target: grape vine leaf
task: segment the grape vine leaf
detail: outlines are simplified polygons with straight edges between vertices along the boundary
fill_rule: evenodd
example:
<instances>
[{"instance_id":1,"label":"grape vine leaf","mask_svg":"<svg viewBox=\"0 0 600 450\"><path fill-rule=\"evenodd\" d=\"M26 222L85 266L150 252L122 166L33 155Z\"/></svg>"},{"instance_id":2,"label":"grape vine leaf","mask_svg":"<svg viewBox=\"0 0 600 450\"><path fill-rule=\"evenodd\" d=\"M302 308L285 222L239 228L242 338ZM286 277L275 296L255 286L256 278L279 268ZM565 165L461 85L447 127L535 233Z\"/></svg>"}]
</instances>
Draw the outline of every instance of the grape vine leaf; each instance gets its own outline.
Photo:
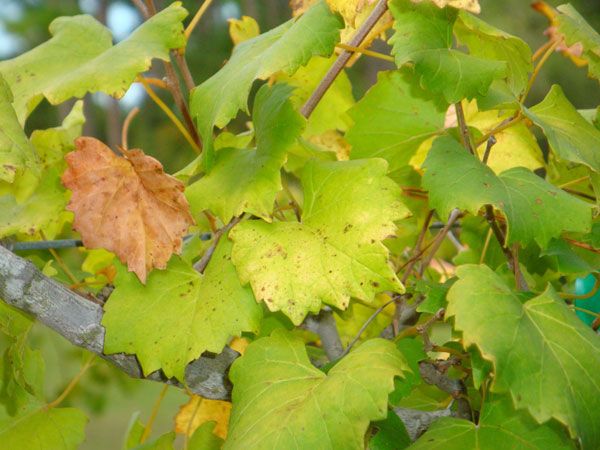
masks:
<instances>
[{"instance_id":1,"label":"grape vine leaf","mask_svg":"<svg viewBox=\"0 0 600 450\"><path fill-rule=\"evenodd\" d=\"M42 230L46 239L53 239L61 230L65 223L72 221L72 213L65 210L69 197L67 192L61 184L60 176L65 167L64 156L67 152L74 149L74 139L81 134L83 124L85 120L83 113L83 104L80 100L73 107L71 111L64 120L61 126L42 130L36 130L32 133L30 141L34 148L41 179L39 184L33 185L35 189L25 200L19 201L19 198L10 194L0 195L0 222L0 237L15 234L21 234L30 237L38 235Z\"/></svg>"},{"instance_id":2,"label":"grape vine leaf","mask_svg":"<svg viewBox=\"0 0 600 450\"><path fill-rule=\"evenodd\" d=\"M221 450L223 445L223 440L213 433L214 423L206 422L196 430L189 441L188 450Z\"/></svg>"},{"instance_id":3,"label":"grape vine leaf","mask_svg":"<svg viewBox=\"0 0 600 450\"><path fill-rule=\"evenodd\" d=\"M498 29L470 14L461 11L454 26L454 32L459 42L467 46L471 55L494 61L506 61L508 69L507 83L512 94L517 96L526 88L529 78L529 74L533 71L532 56L530 48L523 40Z\"/></svg>"},{"instance_id":4,"label":"grape vine leaf","mask_svg":"<svg viewBox=\"0 0 600 450\"><path fill-rule=\"evenodd\" d=\"M409 71L404 70L379 73L377 82L348 113L354 122L345 136L352 147L350 155L352 159L379 157L386 159L392 172L406 165L417 150L420 144L430 137L443 132L447 105L445 101L425 91L421 88L417 77Z\"/></svg>"},{"instance_id":5,"label":"grape vine leaf","mask_svg":"<svg viewBox=\"0 0 600 450\"><path fill-rule=\"evenodd\" d=\"M590 231L593 206L568 194L526 169L518 167L503 172L498 176L451 137L445 136L435 140L424 165L426 169L422 184L429 192L429 199L431 207L436 209L442 218L446 218L454 208L464 209L476 214L483 205L492 204L502 211L506 217L508 224L507 243L519 242L526 244L534 240L544 249L552 238L559 237L563 231L586 232Z\"/></svg>"},{"instance_id":6,"label":"grape vine leaf","mask_svg":"<svg viewBox=\"0 0 600 450\"><path fill-rule=\"evenodd\" d=\"M150 67L152 58L158 58L169 61L169 50L184 47L186 42L181 21L188 15L180 2L175 2L146 21L126 39L113 46L110 31L89 15L56 18L50 25L51 39L18 57L0 62L0 71L14 93L14 107L21 124L44 96L51 104L59 104L73 97L81 98L88 92L103 92L118 98L124 95L138 73L144 72ZM76 41L78 50L73 52L73 45Z\"/></svg>"},{"instance_id":7,"label":"grape vine leaf","mask_svg":"<svg viewBox=\"0 0 600 450\"><path fill-rule=\"evenodd\" d=\"M557 7L559 13L556 17L556 21L558 25L558 30L564 37L566 44L570 46L577 44L581 45L583 50L579 57L587 61L589 76L595 78L600 82L600 36L588 22L569 4L564 4Z\"/></svg>"},{"instance_id":8,"label":"grape vine leaf","mask_svg":"<svg viewBox=\"0 0 600 450\"><path fill-rule=\"evenodd\" d=\"M352 86L346 72L342 71L336 78L308 119L304 136L312 136L321 134L331 130L347 131L349 120L346 111L354 105L354 98L352 92ZM291 98L292 104L299 109L310 96L335 61L335 56L329 58L313 57L307 65L300 68L291 76L284 73L276 74L277 81L287 83L295 88Z\"/></svg>"},{"instance_id":9,"label":"grape vine leaf","mask_svg":"<svg viewBox=\"0 0 600 450\"><path fill-rule=\"evenodd\" d=\"M554 153L563 160L584 164L596 172L600 171L600 131L582 117L568 100L560 86L554 85L544 100L540 103L530 108L523 108L524 114L543 130Z\"/></svg>"},{"instance_id":10,"label":"grape vine leaf","mask_svg":"<svg viewBox=\"0 0 600 450\"><path fill-rule=\"evenodd\" d=\"M181 250L182 237L193 222L187 201L183 194L184 184L164 173L161 163L137 149L125 151L125 157L119 157L100 141L90 137L81 137L76 140L77 150L66 155L68 168L62 176L62 182L73 194L67 209L75 213L74 228L79 231L86 248L104 248L116 254L144 283L149 270L155 267L164 268L172 254Z\"/></svg>"},{"instance_id":11,"label":"grape vine leaf","mask_svg":"<svg viewBox=\"0 0 600 450\"><path fill-rule=\"evenodd\" d=\"M356 24L356 20L360 13L365 10L368 6L373 4L377 0L325 0L331 9L331 10L340 13L347 25L354 27ZM295 15L303 13L311 6L315 3L315 0L289 0L290 7Z\"/></svg>"},{"instance_id":12,"label":"grape vine leaf","mask_svg":"<svg viewBox=\"0 0 600 450\"><path fill-rule=\"evenodd\" d=\"M189 202L194 216L207 209L216 214L225 224L245 211L269 221L272 213L276 194L282 189L280 171L286 159L286 151L295 141L300 134L305 124L305 120L292 106L289 99L292 88L286 85L281 84L271 87L265 85L260 89L255 98L253 119L256 136L256 150L228 148L220 150L215 154L215 164L212 170L186 189L186 196Z\"/></svg>"},{"instance_id":13,"label":"grape vine leaf","mask_svg":"<svg viewBox=\"0 0 600 450\"><path fill-rule=\"evenodd\" d=\"M234 228L230 234L234 242L232 257L242 284L250 283L257 300L263 301L271 311L282 310L297 326L309 312L318 312L322 302L346 310L351 296L371 303L376 293L387 290L402 292L403 288L387 261L388 251L381 241L395 232L394 221L406 217L409 212L400 201L401 192L398 186L386 176L387 164L381 159L364 160L329 162L310 161L305 167L302 177L304 203L301 223L295 222L268 223L257 220L245 221Z\"/></svg>"},{"instance_id":14,"label":"grape vine leaf","mask_svg":"<svg viewBox=\"0 0 600 450\"><path fill-rule=\"evenodd\" d=\"M204 274L200 274L178 257L173 257L165 270L151 272L146 285L142 285L131 273L121 271L115 281L115 289L105 306L105 312L102 323L106 329L105 352L110 353L124 352L137 355L145 375L161 368L167 376L183 380L185 368L188 362L199 357L205 351L220 353L232 335L239 335L244 331L256 332L262 316L262 310L255 300L250 289L240 285L235 269L230 261L231 243L224 237L219 243Z\"/></svg>"},{"instance_id":15,"label":"grape vine leaf","mask_svg":"<svg viewBox=\"0 0 600 450\"><path fill-rule=\"evenodd\" d=\"M28 198L36 187L41 175L40 162L35 149L28 139L19 122L12 104L13 96L11 89L0 73L0 194L12 194L20 203Z\"/></svg>"},{"instance_id":16,"label":"grape vine leaf","mask_svg":"<svg viewBox=\"0 0 600 450\"><path fill-rule=\"evenodd\" d=\"M420 77L420 84L433 94L442 94L448 103L454 103L464 98L471 99L477 96L486 94L492 82L496 79L507 77L507 62L480 58L449 48L452 43L452 32L457 13L453 8L440 9L430 3L415 4L409 0L393 0L390 4L390 9L394 18L394 35L389 39L397 66L401 67L409 62L413 62L415 71Z\"/></svg>"},{"instance_id":17,"label":"grape vine leaf","mask_svg":"<svg viewBox=\"0 0 600 450\"><path fill-rule=\"evenodd\" d=\"M325 2L321 0L297 20L293 19L269 31L236 46L227 64L213 76L193 90L191 94L190 107L191 113L197 122L204 146L203 150L204 156L203 163L206 170L210 170L214 163L214 151L212 139L213 126L224 127L241 110L247 111L247 99L254 79L265 79L280 71L290 74L294 73L298 68L308 63L312 56L330 56L339 38L339 29L342 25L339 16L332 14Z\"/></svg>"},{"instance_id":18,"label":"grape vine leaf","mask_svg":"<svg viewBox=\"0 0 600 450\"><path fill-rule=\"evenodd\" d=\"M598 448L600 444L600 430L596 425L600 420L600 384L597 375L600 371L600 338L571 311L549 286L544 293L523 303L519 297L504 282L501 277L486 266L464 265L457 269L458 281L453 285L448 294L447 317L453 317L456 329L462 331L464 346L477 345L483 357L493 363L495 372L492 390L496 392L510 392L517 409L527 409L540 424L554 417L570 428L572 435L580 438L584 448Z\"/></svg>"},{"instance_id":19,"label":"grape vine leaf","mask_svg":"<svg viewBox=\"0 0 600 450\"><path fill-rule=\"evenodd\" d=\"M575 450L576 446L568 437L558 423L552 422L539 425L523 411L514 411L509 399L504 398L496 399L486 399L477 424L467 420L449 417L439 418L428 429L408 450L471 450L503 448L541 450Z\"/></svg>"},{"instance_id":20,"label":"grape vine leaf","mask_svg":"<svg viewBox=\"0 0 600 450\"><path fill-rule=\"evenodd\" d=\"M235 46L247 40L257 37L260 33L260 29L258 24L255 19L249 16L242 16L241 19L232 18L228 19L229 25L229 34L232 41Z\"/></svg>"},{"instance_id":21,"label":"grape vine leaf","mask_svg":"<svg viewBox=\"0 0 600 450\"><path fill-rule=\"evenodd\" d=\"M5 449L25 449L32 448L62 450L76 450L85 439L84 431L87 419L82 412L74 408L58 408L46 409L42 405L13 418L0 419L0 441Z\"/></svg>"},{"instance_id":22,"label":"grape vine leaf","mask_svg":"<svg viewBox=\"0 0 600 450\"><path fill-rule=\"evenodd\" d=\"M233 384L233 407L228 438L223 449L242 448L297 448L297 442L302 442L303 448L329 448L364 449L364 436L370 421L384 419L387 415L387 396L394 387L393 378L409 371L407 364L392 342L381 339L369 340L345 357L325 375L311 364L302 341L293 337L286 331L278 329L269 337L259 339L248 347L244 356L235 361L229 374Z\"/></svg>"}]
</instances>

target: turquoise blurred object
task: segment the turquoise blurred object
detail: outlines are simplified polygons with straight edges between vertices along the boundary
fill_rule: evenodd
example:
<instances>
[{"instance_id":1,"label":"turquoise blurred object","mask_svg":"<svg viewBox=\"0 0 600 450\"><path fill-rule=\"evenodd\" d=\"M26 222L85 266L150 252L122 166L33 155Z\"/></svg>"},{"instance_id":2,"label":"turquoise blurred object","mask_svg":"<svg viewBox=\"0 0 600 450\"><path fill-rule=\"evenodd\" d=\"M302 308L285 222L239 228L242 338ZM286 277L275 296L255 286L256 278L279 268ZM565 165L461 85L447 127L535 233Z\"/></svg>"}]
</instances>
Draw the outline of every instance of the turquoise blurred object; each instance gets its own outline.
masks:
<instances>
[{"instance_id":1,"label":"turquoise blurred object","mask_svg":"<svg viewBox=\"0 0 600 450\"><path fill-rule=\"evenodd\" d=\"M584 295L592 291L596 282L596 278L591 274L584 278L578 278L575 283L575 293L578 295ZM575 300L575 306L598 313L600 313L600 289L593 297L586 299ZM591 326L596 317L581 311L576 311L577 316L588 325Z\"/></svg>"}]
</instances>

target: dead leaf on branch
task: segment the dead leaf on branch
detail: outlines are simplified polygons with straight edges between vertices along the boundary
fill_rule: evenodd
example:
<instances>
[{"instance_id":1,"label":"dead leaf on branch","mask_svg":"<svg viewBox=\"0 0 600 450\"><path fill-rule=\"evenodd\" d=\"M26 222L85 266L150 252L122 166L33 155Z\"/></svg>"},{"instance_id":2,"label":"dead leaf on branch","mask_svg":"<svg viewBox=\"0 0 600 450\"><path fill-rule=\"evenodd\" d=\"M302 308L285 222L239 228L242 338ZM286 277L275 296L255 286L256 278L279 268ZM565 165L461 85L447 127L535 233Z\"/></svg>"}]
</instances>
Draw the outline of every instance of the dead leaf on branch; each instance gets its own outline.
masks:
<instances>
[{"instance_id":1,"label":"dead leaf on branch","mask_svg":"<svg viewBox=\"0 0 600 450\"><path fill-rule=\"evenodd\" d=\"M68 167L62 177L62 182L73 194L67 209L75 213L74 228L81 234L84 245L88 248L103 248L113 252L144 284L148 272L154 268L164 268L173 253L179 253L182 245L182 238L193 221L186 198L183 194L184 186L180 181L165 173L160 162L137 149L126 151L124 158L117 156L101 141L88 137L82 137L75 140L76 150L66 155Z\"/></svg>"}]
</instances>

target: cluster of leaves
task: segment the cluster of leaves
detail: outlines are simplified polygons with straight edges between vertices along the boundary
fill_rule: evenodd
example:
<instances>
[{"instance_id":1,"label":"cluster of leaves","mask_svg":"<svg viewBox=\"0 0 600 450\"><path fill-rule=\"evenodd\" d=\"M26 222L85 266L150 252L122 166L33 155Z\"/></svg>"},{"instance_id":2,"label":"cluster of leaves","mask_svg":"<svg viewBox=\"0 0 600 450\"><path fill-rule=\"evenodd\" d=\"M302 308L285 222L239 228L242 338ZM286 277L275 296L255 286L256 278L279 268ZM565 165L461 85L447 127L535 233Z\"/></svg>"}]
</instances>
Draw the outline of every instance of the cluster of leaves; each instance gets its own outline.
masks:
<instances>
[{"instance_id":1,"label":"cluster of leaves","mask_svg":"<svg viewBox=\"0 0 600 450\"><path fill-rule=\"evenodd\" d=\"M231 23L234 52L222 69L190 92L189 111L202 142L202 154L174 176L165 173L160 162L136 149L111 149L93 137L80 137L84 116L78 101L60 127L24 134L24 122L44 97L53 105L99 91L119 98L155 58L166 60L186 48L183 21L188 13L176 2L149 18L127 39L113 46L109 30L89 16L60 17L51 24L51 39L31 51L0 64L0 236L25 241L79 235L85 244L81 265L56 271L47 257L33 258L44 271L92 295L107 283L115 287L104 306L105 353L135 353L145 375L159 371L184 383L186 365L205 352L219 353L229 344L243 353L228 373L233 386L232 403L192 397L178 414L176 431L191 435L186 448L492 448L600 448L600 337L577 314L590 315L584 300L567 292L575 279L600 268L600 226L596 217L600 192L600 110L577 111L557 85L539 105L526 105L529 90L545 60L556 48L589 66L589 76L600 80L600 37L572 7L542 8L551 18L550 42L535 55L523 41L476 18L477 0L390 0L380 26L366 36L365 46L378 36L388 40L397 69L380 73L372 88L357 102L343 69L312 113L300 109L333 64L337 45L360 26L376 5L366 0L292 1L297 17L264 34L250 17ZM84 440L84 413L43 401L43 360L26 342L32 319L0 302L0 330L10 338L2 363L0 441L9 448L74 448ZM395 411L408 408L421 411L447 410L413 443ZM307 324L324 310L335 317L333 332L351 349L332 358L325 333L316 335ZM123 448L173 448L174 432L147 443L142 423L133 421ZM241 112L250 115L248 129L238 134L224 129ZM435 369L437 381L423 374L424 364ZM548 152L542 152L535 131L548 142ZM198 237L211 233L208 243Z\"/></svg>"}]
</instances>

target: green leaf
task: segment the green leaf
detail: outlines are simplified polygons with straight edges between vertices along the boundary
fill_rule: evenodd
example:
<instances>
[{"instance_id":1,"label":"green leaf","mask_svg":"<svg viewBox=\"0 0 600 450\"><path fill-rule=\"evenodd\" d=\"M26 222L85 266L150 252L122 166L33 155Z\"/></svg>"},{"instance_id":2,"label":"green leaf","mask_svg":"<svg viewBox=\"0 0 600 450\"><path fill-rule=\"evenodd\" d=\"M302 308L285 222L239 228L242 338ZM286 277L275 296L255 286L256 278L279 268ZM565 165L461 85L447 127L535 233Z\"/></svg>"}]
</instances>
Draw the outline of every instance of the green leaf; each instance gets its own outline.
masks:
<instances>
[{"instance_id":1,"label":"green leaf","mask_svg":"<svg viewBox=\"0 0 600 450\"><path fill-rule=\"evenodd\" d=\"M351 296L371 303L375 293L387 290L402 291L403 287L387 262L388 251L381 242L395 231L394 221L404 217L409 213L400 201L400 191L393 181L386 177L387 165L382 159L335 162L309 161L303 173L304 203L301 223L289 222L266 223L258 220L245 221L234 228L231 233L234 244L232 258L243 284L250 283L257 299L263 301L271 311L282 310L297 326L309 312L318 312L322 302L346 310Z\"/></svg>"},{"instance_id":2,"label":"green leaf","mask_svg":"<svg viewBox=\"0 0 600 450\"><path fill-rule=\"evenodd\" d=\"M465 98L469 100L481 95L485 95L493 81L506 76L507 66L504 61L494 61L476 57L451 49L436 49L420 53L415 65L415 72L421 75L421 85L433 94L442 94L448 103L455 103Z\"/></svg>"},{"instance_id":3,"label":"green leaf","mask_svg":"<svg viewBox=\"0 0 600 450\"><path fill-rule=\"evenodd\" d=\"M525 244L535 240L543 249L551 239L559 236L563 231L588 232L591 226L591 211L593 206L568 194L547 182L527 169L517 167L503 172L498 176L451 137L446 136L436 139L425 163L426 170L422 184L428 189L430 206L437 210L440 217L446 218L454 208L460 208L476 214L483 205L492 204L502 211L507 218L508 226L507 239L509 243L518 242Z\"/></svg>"},{"instance_id":4,"label":"green leaf","mask_svg":"<svg viewBox=\"0 0 600 450\"><path fill-rule=\"evenodd\" d=\"M200 274L176 256L171 259L166 270L154 271L149 275L146 285L141 284L134 274L122 270L115 281L115 289L106 305L102 324L106 327L105 353L136 353L145 375L161 368L167 377L175 376L180 380L184 380L184 370L188 362L199 357L205 351L219 353L232 335L240 335L242 331L256 332L262 315L260 307L256 303L249 288L242 288L229 257L231 244L224 236L220 241L204 274Z\"/></svg>"},{"instance_id":5,"label":"green leaf","mask_svg":"<svg viewBox=\"0 0 600 450\"><path fill-rule=\"evenodd\" d=\"M410 438L403 422L395 412L390 410L386 419L383 421L373 422L372 427L378 430L375 436L369 441L369 450L401 450L409 447L412 442Z\"/></svg>"},{"instance_id":6,"label":"green leaf","mask_svg":"<svg viewBox=\"0 0 600 450\"><path fill-rule=\"evenodd\" d=\"M558 85L554 85L544 100L537 105L529 109L523 108L524 114L544 131L552 150L560 158L565 160L583 164L600 173L600 153L598 149L600 145L600 131L582 117L564 95L562 88Z\"/></svg>"},{"instance_id":7,"label":"green leaf","mask_svg":"<svg viewBox=\"0 0 600 450\"><path fill-rule=\"evenodd\" d=\"M295 111L288 99L292 89L285 85L275 85L272 89L265 84L256 95L253 118L256 135L256 150L227 148L216 152L215 165L210 173L191 185L186 190L186 196L190 204L192 213L196 216L206 209L211 210L226 224L231 218L247 212L270 221L276 194L282 189L280 172L286 158L286 152L300 134L305 124L305 119Z\"/></svg>"},{"instance_id":8,"label":"green leaf","mask_svg":"<svg viewBox=\"0 0 600 450\"><path fill-rule=\"evenodd\" d=\"M444 122L448 104L439 98L423 90L420 86L418 78L408 70L379 73L377 82L349 112L354 123L346 135L348 142L352 145L351 158L356 159L374 157L380 157L387 160L392 172L408 164L422 142L444 130Z\"/></svg>"},{"instance_id":9,"label":"green leaf","mask_svg":"<svg viewBox=\"0 0 600 450\"><path fill-rule=\"evenodd\" d=\"M73 97L81 98L88 92L103 92L118 98L122 97L138 74L150 68L152 57L169 61L169 50L184 47L186 42L181 21L188 15L179 2L175 2L145 22L126 39L113 46L110 31L89 15L56 18L50 25L51 39L18 57L0 63L0 71L12 89L14 96L14 107L21 124L44 96L52 104L59 104Z\"/></svg>"},{"instance_id":10,"label":"green leaf","mask_svg":"<svg viewBox=\"0 0 600 450\"><path fill-rule=\"evenodd\" d=\"M600 337L575 316L550 287L542 294L523 303L517 295L487 266L464 265L457 269L459 279L450 290L448 297L447 317L454 317L455 327L462 332L464 346L476 345L484 357L494 364L494 379L492 390L496 392L510 392L517 409L526 408L540 424L554 417L569 427L573 435L580 437L584 448L598 448L600 444L600 430L596 425L600 420L600 385L597 375L600 371Z\"/></svg>"},{"instance_id":11,"label":"green leaf","mask_svg":"<svg viewBox=\"0 0 600 450\"><path fill-rule=\"evenodd\" d=\"M87 419L82 412L74 408L55 408L48 410L42 407L32 410L14 418L0 419L0 441L5 449L31 449L29 448L60 450L76 450L85 438L84 432Z\"/></svg>"},{"instance_id":12,"label":"green leaf","mask_svg":"<svg viewBox=\"0 0 600 450\"><path fill-rule=\"evenodd\" d=\"M137 446L131 450L174 450L174 443L176 436L175 432L169 432L164 434L156 439Z\"/></svg>"},{"instance_id":13,"label":"green leaf","mask_svg":"<svg viewBox=\"0 0 600 450\"><path fill-rule=\"evenodd\" d=\"M66 166L63 155L74 149L74 141L81 133L83 124L85 120L83 113L83 102L78 101L73 107L71 111L64 120L61 126L32 132L31 139L37 160L38 167L42 170L39 184L33 185L34 189L25 200L20 201L19 198L10 194L0 195L0 222L0 237L21 233L30 236L38 234L40 230L44 230L44 236L48 239L53 239L61 230L64 224L72 219L72 213L65 210L69 198L69 194L61 183L60 176Z\"/></svg>"},{"instance_id":14,"label":"green leaf","mask_svg":"<svg viewBox=\"0 0 600 450\"><path fill-rule=\"evenodd\" d=\"M304 136L314 136L330 130L337 130L344 131L348 128L349 120L345 112L354 105L354 98L352 92L352 86L346 72L342 71L336 78L308 119ZM292 103L298 110L305 103L321 81L336 59L333 55L331 58L313 57L306 66L300 68L291 76L284 73L278 74L276 78L279 82L287 83L295 88L291 98Z\"/></svg>"},{"instance_id":15,"label":"green leaf","mask_svg":"<svg viewBox=\"0 0 600 450\"><path fill-rule=\"evenodd\" d=\"M234 363L229 374L233 384L233 405L228 436L224 449L239 448L298 448L298 442L304 448L324 448L363 449L365 433L371 420L381 420L387 417L387 395L393 388L393 379L408 370L405 361L391 342L380 339L369 340L344 358L326 374L311 365L302 341L281 330L276 330L271 337L259 339L250 345L243 356Z\"/></svg>"},{"instance_id":16,"label":"green leaf","mask_svg":"<svg viewBox=\"0 0 600 450\"><path fill-rule=\"evenodd\" d=\"M196 429L189 441L188 450L219 450L222 448L224 440L212 433L215 426L215 422L211 421L210 422L206 422Z\"/></svg>"},{"instance_id":17,"label":"green leaf","mask_svg":"<svg viewBox=\"0 0 600 450\"><path fill-rule=\"evenodd\" d=\"M291 75L300 67L307 64L313 55L328 56L332 53L339 38L339 30L343 25L340 17L331 13L325 1L319 1L297 20L293 19L268 32L246 41L236 46L227 64L218 72L192 91L190 109L197 122L204 145L204 166L207 171L213 166L215 157L212 140L213 126L222 128L241 110L247 111L247 100L253 81L257 79L266 79L275 73L281 71Z\"/></svg>"},{"instance_id":18,"label":"green leaf","mask_svg":"<svg viewBox=\"0 0 600 450\"><path fill-rule=\"evenodd\" d=\"M464 98L472 99L477 96L486 94L492 82L496 79L505 77L507 73L507 62L480 58L451 49L452 41L452 32L456 18L457 9L449 8L441 9L431 3L414 3L408 0L393 0L389 6L394 18L394 28L395 32L390 41L397 66L401 67L407 63L414 62L414 70L420 77L421 86L434 94L442 94L448 103L454 103Z\"/></svg>"},{"instance_id":19,"label":"green leaf","mask_svg":"<svg viewBox=\"0 0 600 450\"><path fill-rule=\"evenodd\" d=\"M507 80L511 93L517 96L526 88L529 79L529 75L533 70L530 48L524 41L492 26L473 15L461 10L454 27L454 32L460 42L468 47L471 55L494 61L506 61L508 68L508 75Z\"/></svg>"},{"instance_id":20,"label":"green leaf","mask_svg":"<svg viewBox=\"0 0 600 450\"><path fill-rule=\"evenodd\" d=\"M541 425L537 424L526 413L514 411L509 399L495 399L485 402L477 424L467 420L448 417L438 419L429 427L428 431L417 440L409 449L414 450L475 450L512 449L567 450L576 448L573 441L569 440L565 433L557 423L553 422Z\"/></svg>"},{"instance_id":21,"label":"green leaf","mask_svg":"<svg viewBox=\"0 0 600 450\"><path fill-rule=\"evenodd\" d=\"M0 194L13 194L19 202L23 201L29 197L37 185L41 174L40 161L33 145L29 142L12 106L13 96L10 88L0 72Z\"/></svg>"},{"instance_id":22,"label":"green leaf","mask_svg":"<svg viewBox=\"0 0 600 450\"><path fill-rule=\"evenodd\" d=\"M431 2L422 2L416 3L409 0L393 0L388 4L394 19L394 35L389 39L389 43L393 46L392 50L396 63L400 67L408 62L416 62L421 53L434 49L447 49L451 47L453 27L457 16L457 10L452 8L439 8Z\"/></svg>"},{"instance_id":23,"label":"green leaf","mask_svg":"<svg viewBox=\"0 0 600 450\"><path fill-rule=\"evenodd\" d=\"M596 30L568 3L557 8L560 13L555 17L558 24L558 31L564 35L566 43L570 46L579 43L583 46L583 50L581 57L588 62L588 73L590 77L595 78L600 81L600 36Z\"/></svg>"}]
</instances>

